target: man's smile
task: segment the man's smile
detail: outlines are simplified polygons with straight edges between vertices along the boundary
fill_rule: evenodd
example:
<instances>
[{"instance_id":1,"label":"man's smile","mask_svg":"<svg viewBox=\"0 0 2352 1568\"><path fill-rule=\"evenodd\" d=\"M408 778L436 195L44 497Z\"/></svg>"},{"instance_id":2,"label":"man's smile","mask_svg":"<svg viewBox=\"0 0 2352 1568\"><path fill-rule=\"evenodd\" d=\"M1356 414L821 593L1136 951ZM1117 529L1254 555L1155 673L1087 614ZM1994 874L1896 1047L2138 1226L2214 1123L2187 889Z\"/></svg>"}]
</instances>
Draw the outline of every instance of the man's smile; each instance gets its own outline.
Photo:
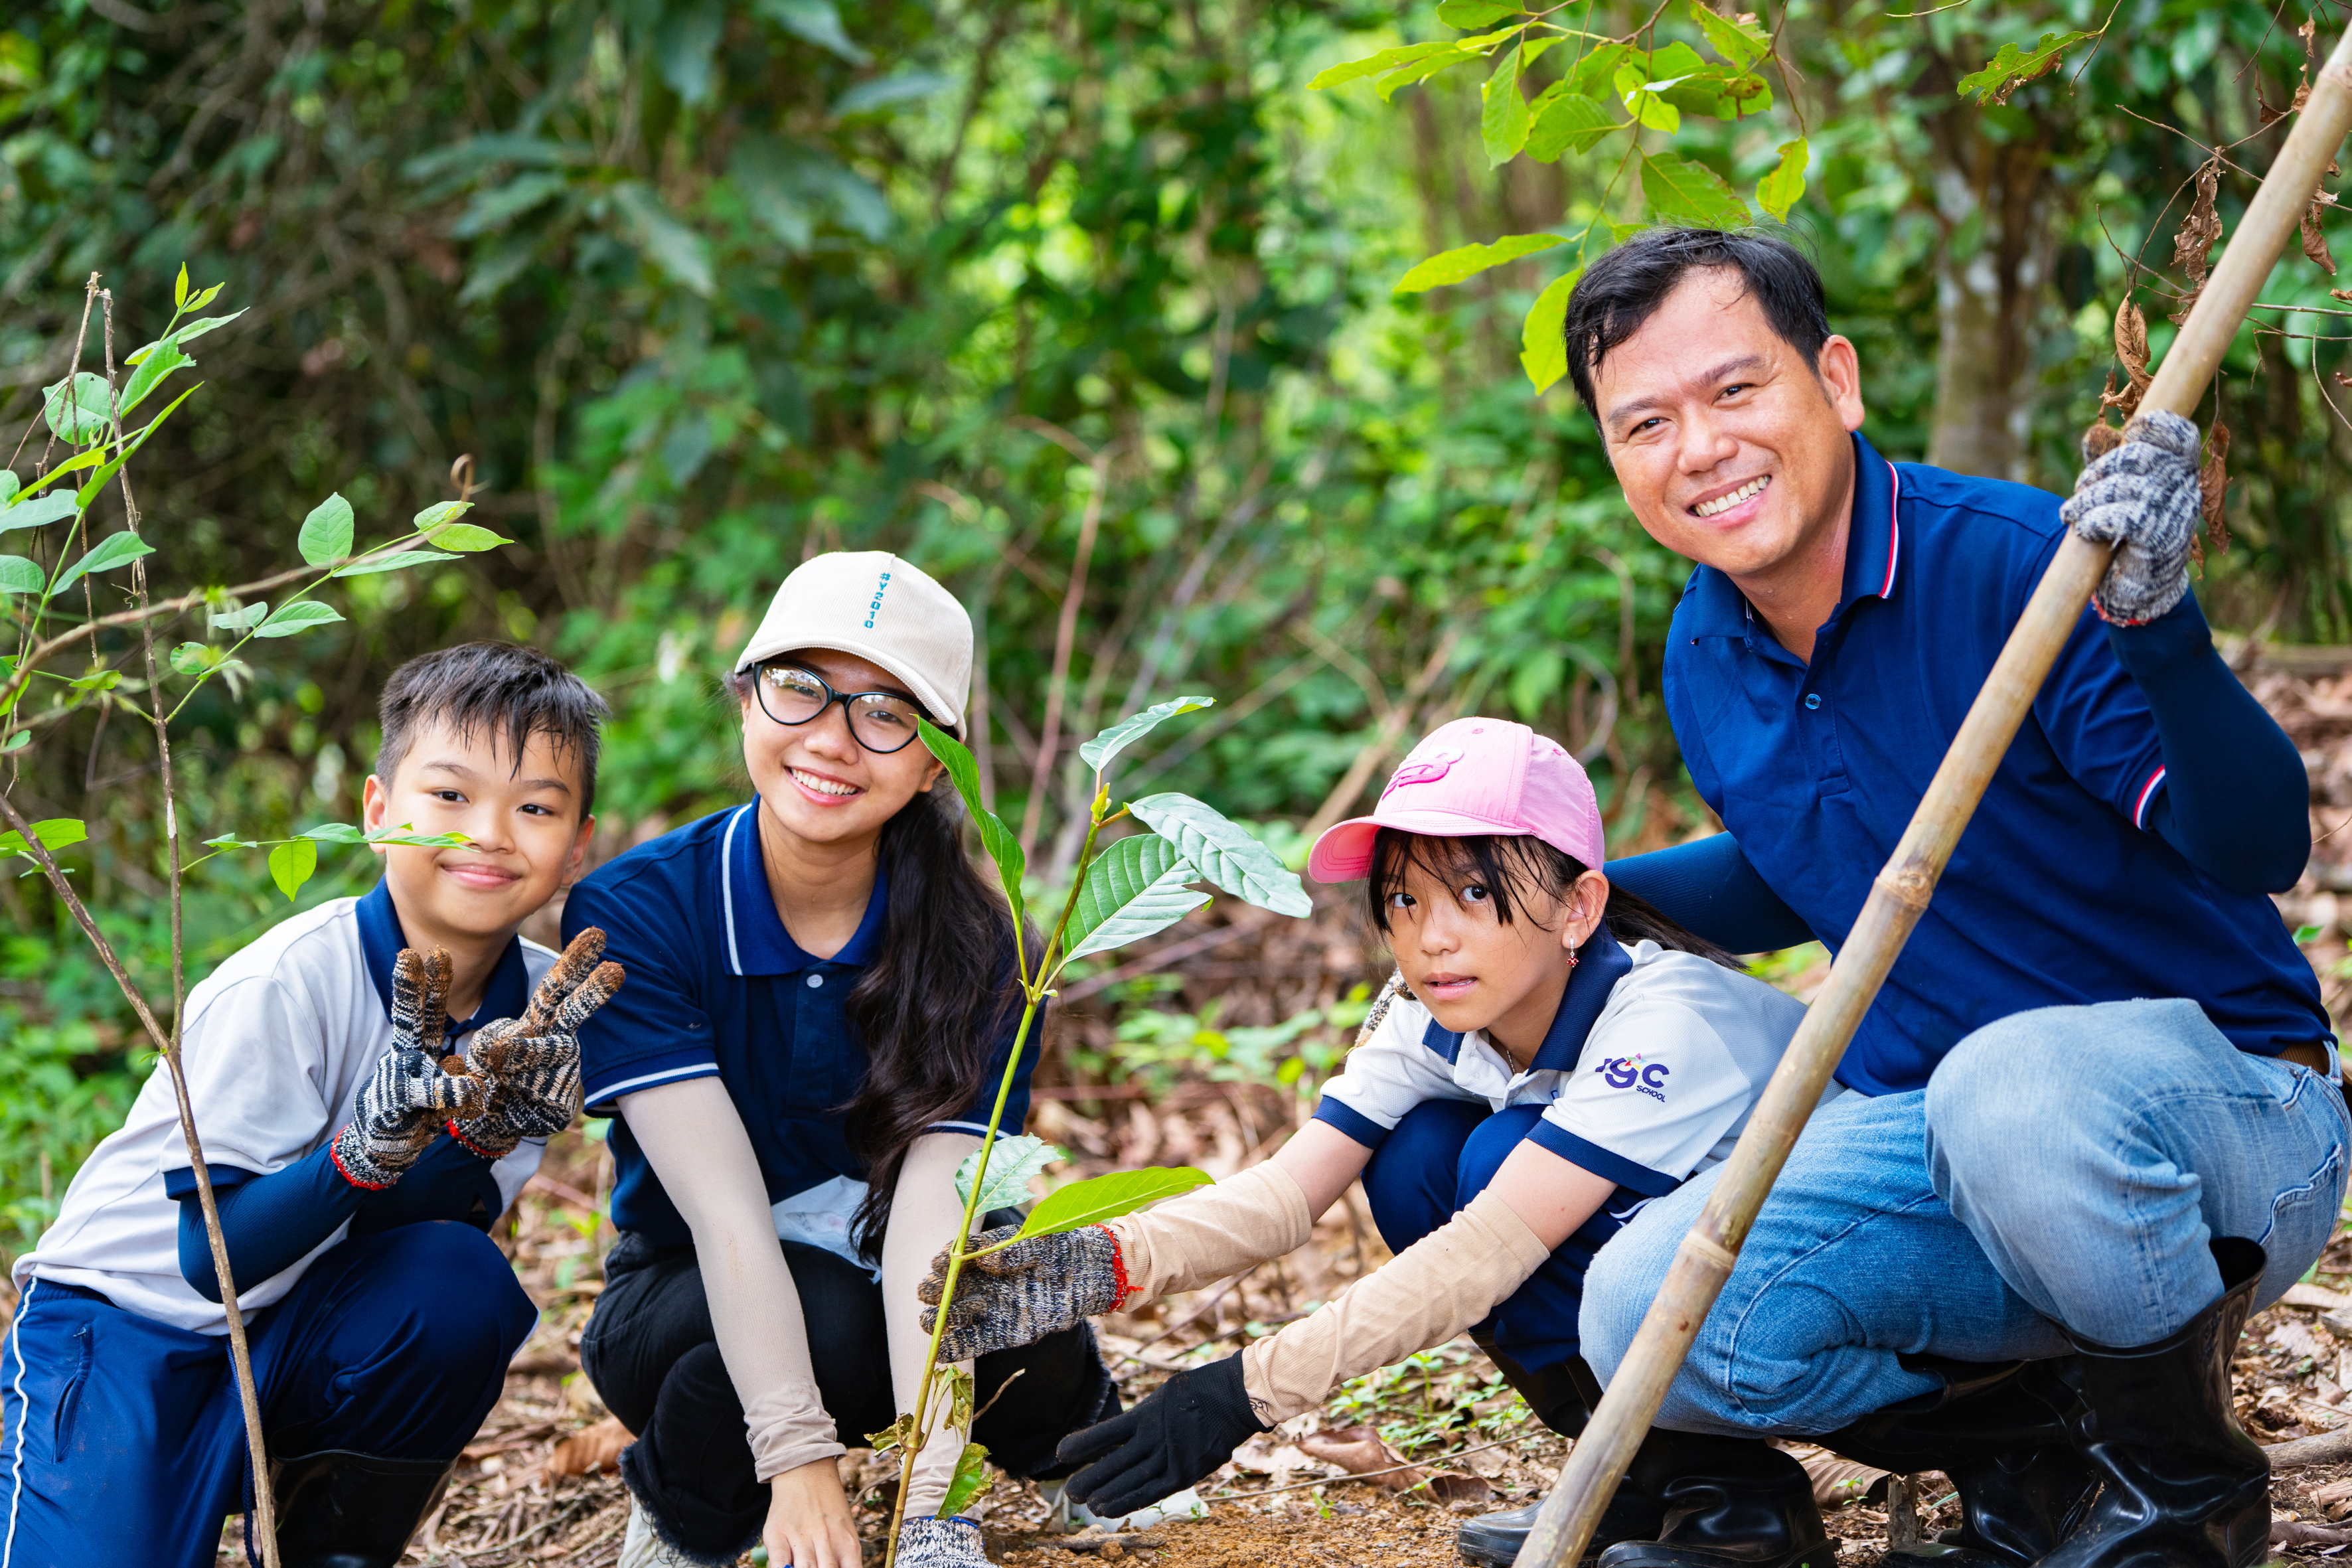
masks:
<instances>
[{"instance_id":1,"label":"man's smile","mask_svg":"<svg viewBox=\"0 0 2352 1568\"><path fill-rule=\"evenodd\" d=\"M1687 510L1696 517L1710 520L1717 518L1761 496L1771 481L1770 475L1761 475L1721 489L1688 506Z\"/></svg>"}]
</instances>

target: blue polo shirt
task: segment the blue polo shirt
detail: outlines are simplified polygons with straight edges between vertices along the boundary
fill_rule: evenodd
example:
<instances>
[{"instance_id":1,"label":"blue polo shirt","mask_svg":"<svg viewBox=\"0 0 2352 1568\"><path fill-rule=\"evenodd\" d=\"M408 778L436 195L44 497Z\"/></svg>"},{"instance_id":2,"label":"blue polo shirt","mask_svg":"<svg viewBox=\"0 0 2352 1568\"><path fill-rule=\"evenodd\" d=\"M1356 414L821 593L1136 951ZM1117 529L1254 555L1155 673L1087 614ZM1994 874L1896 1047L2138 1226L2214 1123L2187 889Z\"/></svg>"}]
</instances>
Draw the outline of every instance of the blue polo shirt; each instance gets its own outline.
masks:
<instances>
[{"instance_id":1,"label":"blue polo shirt","mask_svg":"<svg viewBox=\"0 0 2352 1568\"><path fill-rule=\"evenodd\" d=\"M2027 487L1887 460L1855 435L1856 491L1842 594L1808 664L1784 649L1726 574L1703 565L1692 574L1673 621L1664 664L1665 707L1695 784L1767 883L1833 952L1840 947L2064 532L2058 497ZM2166 776L2155 724L2138 688L2113 653L2103 625L2086 609L1994 776L1934 896L1840 1064L1838 1079L1868 1094L1920 1089L1941 1057L1971 1030L2026 1008L2147 997L2192 998L2239 1048L2263 1055L2331 1037L2315 978L2268 898L2233 892L2207 879L2145 825Z\"/></svg>"},{"instance_id":2,"label":"blue polo shirt","mask_svg":"<svg viewBox=\"0 0 2352 1568\"><path fill-rule=\"evenodd\" d=\"M761 858L755 801L690 824L615 858L572 889L562 918L565 940L593 925L607 933L606 956L625 965L626 984L581 1030L585 1100L592 1114L614 1115L619 1097L661 1084L714 1076L722 1081L743 1120L772 1205L836 1179L865 1180L866 1169L848 1146L844 1111L865 1080L868 1057L857 1029L845 1015L846 997L884 940L887 882L879 877L856 934L832 959L814 959L792 941L775 907ZM616 1119L609 1135L617 1167L611 1214L615 1227L663 1245L685 1244L691 1235L627 1128ZM983 1133L1019 1021L1015 1011L997 1040L977 1097L958 1119L933 1124L940 1130ZM1000 1131L1017 1133L1024 1122L1040 1030L1034 1027Z\"/></svg>"}]
</instances>

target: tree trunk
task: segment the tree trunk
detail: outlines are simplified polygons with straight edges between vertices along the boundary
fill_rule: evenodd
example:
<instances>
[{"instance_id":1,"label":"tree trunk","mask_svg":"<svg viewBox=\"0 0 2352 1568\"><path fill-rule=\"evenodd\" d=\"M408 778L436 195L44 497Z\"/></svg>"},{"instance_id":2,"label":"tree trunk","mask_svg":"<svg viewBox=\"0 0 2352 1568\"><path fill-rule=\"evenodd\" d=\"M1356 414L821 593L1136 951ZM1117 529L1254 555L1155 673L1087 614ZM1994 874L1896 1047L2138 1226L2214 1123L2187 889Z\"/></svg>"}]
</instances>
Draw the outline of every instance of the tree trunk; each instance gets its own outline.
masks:
<instances>
[{"instance_id":1,"label":"tree trunk","mask_svg":"<svg viewBox=\"0 0 2352 1568\"><path fill-rule=\"evenodd\" d=\"M2049 308L2054 230L2048 147L2041 142L1996 142L1983 133L1978 114L1963 108L1935 117L1935 199L1945 238L1937 264L1939 338L1937 393L1927 457L1930 463L1961 472L2027 482L2032 478L2030 434L2036 392L2033 345Z\"/></svg>"}]
</instances>

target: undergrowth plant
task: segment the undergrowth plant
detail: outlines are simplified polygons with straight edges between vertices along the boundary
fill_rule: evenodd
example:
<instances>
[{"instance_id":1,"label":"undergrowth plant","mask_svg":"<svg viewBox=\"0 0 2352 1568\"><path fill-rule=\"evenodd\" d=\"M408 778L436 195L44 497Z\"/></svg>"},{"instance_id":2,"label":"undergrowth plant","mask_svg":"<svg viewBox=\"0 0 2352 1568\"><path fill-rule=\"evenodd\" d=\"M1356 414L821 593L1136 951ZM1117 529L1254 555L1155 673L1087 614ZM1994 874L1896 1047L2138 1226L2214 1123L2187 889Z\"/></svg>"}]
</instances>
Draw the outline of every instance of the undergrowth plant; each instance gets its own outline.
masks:
<instances>
[{"instance_id":1,"label":"undergrowth plant","mask_svg":"<svg viewBox=\"0 0 2352 1568\"><path fill-rule=\"evenodd\" d=\"M1213 706L1207 696L1185 696L1141 710L1106 729L1078 749L1095 781L1087 832L1059 914L1031 952L1026 933L1025 858L1018 838L982 802L977 766L971 752L941 730L922 721L920 737L948 772L976 826L1011 907L1023 1013L982 1144L957 1173L963 1223L950 1248L938 1315L914 1408L871 1439L877 1450L898 1447L908 1479L942 1399L949 1416L941 1431L966 1438L940 1512L950 1516L967 1505L986 1485L985 1447L969 1441L974 1402L971 1374L938 1364L940 1342L963 1267L970 1259L1019 1241L1097 1224L1211 1182L1206 1173L1188 1167L1129 1170L1062 1185L1036 1204L1013 1237L983 1248L972 1246L972 1229L980 1214L1026 1201L1029 1181L1062 1153L1038 1138L996 1139L1031 1032L1059 976L1071 962L1107 952L1159 931L1210 900L1192 884L1202 881L1275 913L1303 918L1313 907L1301 883L1270 847L1207 805L1184 794L1158 793L1113 809L1106 774L1118 753L1171 718ZM887 1562L894 1561L908 1488L901 1484L891 1521ZM1150 830L1102 842L1103 829L1128 819Z\"/></svg>"},{"instance_id":2,"label":"undergrowth plant","mask_svg":"<svg viewBox=\"0 0 2352 1568\"><path fill-rule=\"evenodd\" d=\"M202 315L222 286L191 293L184 266L163 333L117 361L113 297L92 274L66 377L42 390L46 438L28 480L12 465L0 471L0 534L22 533L30 554L0 554L0 620L11 647L0 661L1 864L26 858L40 870L124 995L170 1077L217 1279L255 1479L253 1530L266 1568L279 1564L265 1440L237 1296L178 1050L186 990L182 897L189 871L218 854L267 850L269 877L290 902L317 869L320 846L399 843L445 847L468 842L460 835L417 835L403 825L371 833L352 823L327 823L280 839L228 833L204 841L209 855L185 856L172 749L173 725L197 692L213 682L241 690L248 649L344 619L318 595L336 580L446 561L508 542L460 519L471 505L465 496L422 510L400 537L354 552L355 511L341 495L329 495L300 523L296 544L303 563L236 586L202 585L158 597L148 565L157 548L144 538L129 463L147 440L202 384L189 386L134 429L133 416L194 361L185 346L244 314ZM92 707L118 710L151 728L171 937L170 995L148 997L77 889L58 854L89 837L83 818L29 818L14 796L29 748L59 741L72 717ZM103 533L96 506L110 490L120 495L121 527ZM94 314L100 371L83 370ZM164 649L158 637L185 623L193 635Z\"/></svg>"}]
</instances>

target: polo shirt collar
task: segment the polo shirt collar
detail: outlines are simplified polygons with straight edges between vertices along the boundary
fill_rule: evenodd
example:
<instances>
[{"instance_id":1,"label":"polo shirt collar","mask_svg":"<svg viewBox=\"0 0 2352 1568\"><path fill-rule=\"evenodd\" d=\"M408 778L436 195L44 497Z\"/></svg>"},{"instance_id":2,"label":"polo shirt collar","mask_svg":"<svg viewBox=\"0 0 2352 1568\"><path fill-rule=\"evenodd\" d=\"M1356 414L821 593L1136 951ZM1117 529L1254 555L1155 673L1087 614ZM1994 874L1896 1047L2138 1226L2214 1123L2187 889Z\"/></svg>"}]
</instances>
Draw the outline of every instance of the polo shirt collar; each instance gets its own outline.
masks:
<instances>
[{"instance_id":1,"label":"polo shirt collar","mask_svg":"<svg viewBox=\"0 0 2352 1568\"><path fill-rule=\"evenodd\" d=\"M1850 521L1848 549L1839 609L1864 596L1889 597L1895 588L1901 556L1898 508L1899 473L1858 431L1852 436L1855 463L1855 490ZM1748 637L1752 629L1752 608L1727 574L1704 564L1696 569L1685 592L1686 635L1694 639L1705 637Z\"/></svg>"},{"instance_id":2,"label":"polo shirt collar","mask_svg":"<svg viewBox=\"0 0 2352 1568\"><path fill-rule=\"evenodd\" d=\"M725 828L719 862L719 901L726 961L730 973L738 976L772 976L793 973L825 963L847 966L866 964L878 947L887 916L887 878L878 871L859 926L848 942L829 960L818 960L794 942L782 922L765 875L757 816L761 806L758 797L737 811Z\"/></svg>"},{"instance_id":3,"label":"polo shirt collar","mask_svg":"<svg viewBox=\"0 0 2352 1568\"><path fill-rule=\"evenodd\" d=\"M1572 1071L1591 1031L1606 1005L1615 984L1632 970L1632 958L1622 945L1603 928L1588 942L1573 973L1554 1020L1532 1062L1530 1071Z\"/></svg>"},{"instance_id":4,"label":"polo shirt collar","mask_svg":"<svg viewBox=\"0 0 2352 1568\"><path fill-rule=\"evenodd\" d=\"M388 876L356 903L356 914L364 963L389 1021L393 1016L393 983L399 952L409 946L390 893ZM521 1017L528 1008L530 982L520 937L511 935L493 971L479 1007L469 1019L450 1024L447 1038L454 1039L499 1019Z\"/></svg>"}]
</instances>

